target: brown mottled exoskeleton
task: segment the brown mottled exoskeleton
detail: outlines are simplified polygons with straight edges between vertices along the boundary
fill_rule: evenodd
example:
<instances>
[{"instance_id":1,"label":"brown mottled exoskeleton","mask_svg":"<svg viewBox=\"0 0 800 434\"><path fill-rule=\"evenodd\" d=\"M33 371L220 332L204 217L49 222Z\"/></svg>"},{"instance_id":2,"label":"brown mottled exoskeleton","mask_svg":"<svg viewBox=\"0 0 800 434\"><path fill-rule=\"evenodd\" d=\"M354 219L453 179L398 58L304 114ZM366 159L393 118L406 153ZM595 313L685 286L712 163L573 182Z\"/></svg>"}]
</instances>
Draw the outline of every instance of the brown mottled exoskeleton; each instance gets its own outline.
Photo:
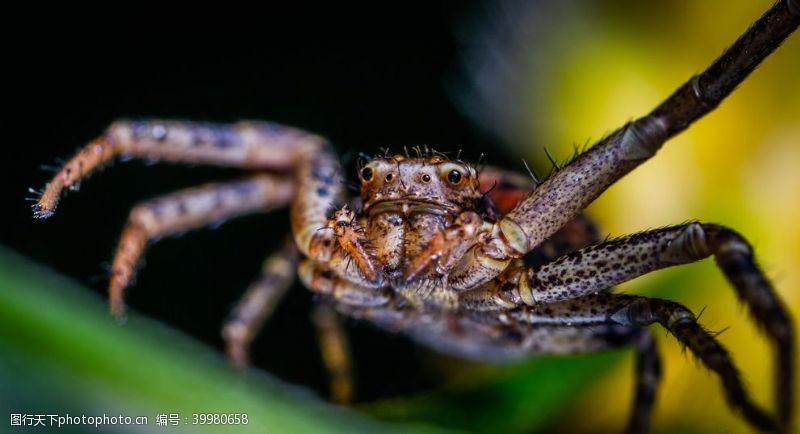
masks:
<instances>
[{"instance_id":1,"label":"brown mottled exoskeleton","mask_svg":"<svg viewBox=\"0 0 800 434\"><path fill-rule=\"evenodd\" d=\"M94 168L118 156L225 165L256 170L257 174L239 181L186 190L136 206L123 233L113 261L109 292L112 312L120 316L124 310L123 293L149 240L252 212L290 205L293 238L285 248L266 261L261 278L251 286L223 330L229 355L239 366L247 363L247 347L295 275L339 313L406 334L438 350L483 360L503 360L537 355L589 352L616 346L632 346L638 351L635 406L628 428L630 432L646 432L661 367L648 325L658 322L720 377L728 401L755 429L788 432L792 418L794 366L794 330L790 316L754 260L752 249L742 235L721 225L692 222L602 242L580 212L613 183L654 155L664 142L713 109L799 25L800 2L780 0L707 70L691 79L649 114L624 125L539 184L499 168L477 170L468 163L429 151L369 159L359 169L361 198L346 198L340 167L325 138L276 124L251 122L229 125L163 121L118 121L69 161L50 182L33 208L37 218L51 216L63 189L73 186ZM727 353L713 335L700 326L691 311L674 301L610 293L614 285L661 268L698 261L711 255L775 347L777 412L774 417L753 403ZM323 354L333 376L333 395L342 401L351 394L345 342L331 310L321 310L314 316L322 332Z\"/></svg>"}]
</instances>

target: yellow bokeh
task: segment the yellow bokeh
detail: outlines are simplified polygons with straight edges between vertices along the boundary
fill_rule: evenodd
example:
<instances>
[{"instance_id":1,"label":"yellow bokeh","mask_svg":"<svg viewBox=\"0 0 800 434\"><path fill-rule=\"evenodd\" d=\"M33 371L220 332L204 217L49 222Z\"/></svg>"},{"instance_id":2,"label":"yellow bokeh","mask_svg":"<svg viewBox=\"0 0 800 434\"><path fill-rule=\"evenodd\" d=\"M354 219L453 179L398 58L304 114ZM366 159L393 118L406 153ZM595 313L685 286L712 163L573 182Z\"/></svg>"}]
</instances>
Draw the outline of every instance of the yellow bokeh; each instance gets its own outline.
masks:
<instances>
[{"instance_id":1,"label":"yellow bokeh","mask_svg":"<svg viewBox=\"0 0 800 434\"><path fill-rule=\"evenodd\" d=\"M656 156L606 192L588 211L612 237L694 219L722 223L742 232L755 247L762 267L773 280L781 297L789 304L794 318L800 318L800 84L800 35L795 34L715 111L668 144ZM632 7L633 2L619 0L600 6L596 3L582 19L558 28L558 32L569 32L577 43L563 44L547 59L548 73L530 86L537 89L526 101L526 111L540 118L524 132L529 142L547 146L558 159L569 157L575 143L583 143L589 138L596 139L634 117L645 114L691 75L701 71L762 13L772 5L771 1L710 2L690 0ZM667 270L622 286L619 290L676 299L697 312L705 308L701 323L716 330L730 327L719 338L730 350L757 402L772 410L773 353L711 260L679 269ZM687 429L709 432L750 432L749 428L726 405L718 380L686 354L665 332L655 329L664 363L664 376L654 415L654 432L671 432ZM577 400L569 413L582 415L565 421L564 430L603 432L619 430L628 416L633 374L632 357ZM530 160L542 160L541 146L521 152ZM648 27L656 19L659 26Z\"/></svg>"}]
</instances>

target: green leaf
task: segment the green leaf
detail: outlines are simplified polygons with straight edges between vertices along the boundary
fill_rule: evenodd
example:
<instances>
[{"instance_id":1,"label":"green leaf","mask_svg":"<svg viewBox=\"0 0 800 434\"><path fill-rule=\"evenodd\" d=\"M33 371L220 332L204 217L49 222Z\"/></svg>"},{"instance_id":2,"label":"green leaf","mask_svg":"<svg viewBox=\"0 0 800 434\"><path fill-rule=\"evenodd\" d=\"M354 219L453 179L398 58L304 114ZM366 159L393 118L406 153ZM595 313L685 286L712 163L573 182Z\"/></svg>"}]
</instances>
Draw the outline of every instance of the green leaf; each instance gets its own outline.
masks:
<instances>
[{"instance_id":1,"label":"green leaf","mask_svg":"<svg viewBox=\"0 0 800 434\"><path fill-rule=\"evenodd\" d=\"M6 427L11 414L78 416L146 416L149 424L141 426L107 426L101 431L148 432L238 432L293 432L436 432L433 428L417 424L390 424L376 421L354 411L333 407L300 388L287 385L255 369L242 374L231 369L219 352L161 324L132 314L125 325L116 324L109 316L105 302L88 290L7 250L0 248L0 413ZM191 422L195 413L230 413L247 414L249 424L234 426L212 425L193 426ZM177 414L181 423L178 427L156 427L156 414ZM61 428L58 432L88 432L87 426L73 425ZM14 427L11 432L43 432L41 427ZM45 416L45 424L49 426L50 418Z\"/></svg>"}]
</instances>

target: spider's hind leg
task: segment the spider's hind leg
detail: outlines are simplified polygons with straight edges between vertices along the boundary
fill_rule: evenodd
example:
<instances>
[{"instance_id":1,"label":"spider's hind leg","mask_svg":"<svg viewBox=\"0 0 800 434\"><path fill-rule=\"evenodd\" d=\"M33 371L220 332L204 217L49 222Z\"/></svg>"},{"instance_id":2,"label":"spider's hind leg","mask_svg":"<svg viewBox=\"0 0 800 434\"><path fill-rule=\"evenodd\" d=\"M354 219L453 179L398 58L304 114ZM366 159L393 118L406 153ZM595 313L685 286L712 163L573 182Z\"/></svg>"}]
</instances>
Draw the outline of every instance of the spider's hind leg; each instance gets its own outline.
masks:
<instances>
[{"instance_id":1,"label":"spider's hind leg","mask_svg":"<svg viewBox=\"0 0 800 434\"><path fill-rule=\"evenodd\" d=\"M659 324L676 338L698 358L706 367L719 376L729 405L740 412L752 426L762 431L781 432L782 426L764 410L754 403L727 351L717 340L715 335L699 325L694 314L682 305L668 300L608 293L598 293L558 302L541 304L507 311L508 316L519 322L530 324L537 328L548 327L592 327L645 327L652 324ZM658 369L658 363L651 352L652 343L645 337L639 344L640 352L638 366L640 382L637 388L637 399L639 408L647 407L653 402L649 397L654 387L650 378ZM641 426L647 422L647 413L636 410L629 425L631 431L641 430Z\"/></svg>"},{"instance_id":2,"label":"spider's hind leg","mask_svg":"<svg viewBox=\"0 0 800 434\"><path fill-rule=\"evenodd\" d=\"M156 239L227 220L240 215L273 209L287 204L294 194L295 186L291 179L267 174L263 174L232 182L206 185L177 192L139 204L132 209L127 223L123 231L113 260L109 285L109 295L112 313L118 317L124 314L124 290L131 282L136 266L149 242Z\"/></svg>"},{"instance_id":3,"label":"spider's hind leg","mask_svg":"<svg viewBox=\"0 0 800 434\"><path fill-rule=\"evenodd\" d=\"M763 431L774 432L783 432L787 427L778 425L772 418L752 401L737 370L725 348L717 341L714 335L698 324L695 316L685 307L677 303L666 300L620 295L600 296L599 304L608 309L605 313L608 320L621 324L642 326L658 323L666 329L684 345L709 369L716 373L722 381L728 403L733 407L739 409L746 420L755 427ZM586 298L596 298L591 295Z\"/></svg>"}]
</instances>

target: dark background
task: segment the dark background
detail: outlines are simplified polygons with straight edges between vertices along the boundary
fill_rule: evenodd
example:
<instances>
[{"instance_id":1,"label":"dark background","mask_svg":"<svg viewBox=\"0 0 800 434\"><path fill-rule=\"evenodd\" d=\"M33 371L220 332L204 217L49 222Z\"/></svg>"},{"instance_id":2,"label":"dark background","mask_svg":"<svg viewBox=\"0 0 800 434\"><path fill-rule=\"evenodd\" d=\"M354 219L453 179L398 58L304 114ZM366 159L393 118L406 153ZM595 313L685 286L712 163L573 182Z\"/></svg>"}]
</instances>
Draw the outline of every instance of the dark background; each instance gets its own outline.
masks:
<instances>
[{"instance_id":1,"label":"dark background","mask_svg":"<svg viewBox=\"0 0 800 434\"><path fill-rule=\"evenodd\" d=\"M34 222L25 199L28 187L41 188L51 174L38 167L70 156L80 146L101 133L115 119L156 117L228 122L244 119L273 120L325 135L333 141L351 172L356 152L376 153L381 146L399 149L404 145L431 145L443 150L463 149L472 159L493 146L454 109L444 85L456 77L458 45L452 32L459 19L472 5L432 3L422 7L400 3L384 6L321 9L308 5L292 8L276 5L177 8L173 9L132 4L118 10L28 10L6 16L13 26L4 28L6 114L3 119L3 173L0 242L95 289L99 297L105 297L106 268L130 208L142 200L204 182L237 177L238 170L134 162L118 163L84 182L80 191L65 198L53 218ZM289 229L287 211L242 218L213 230L202 230L160 242L146 252L146 264L128 295L129 308L162 321L222 350L220 327L232 305L257 275L261 260L276 248ZM358 378L358 399L368 400L433 387L441 380L441 372L425 361L429 354L400 337L389 337L364 325L350 324ZM308 317L313 296L297 285L253 346L253 363L291 382L309 385L326 394L327 382ZM505 157L488 152L489 162L503 162Z\"/></svg>"}]
</instances>

